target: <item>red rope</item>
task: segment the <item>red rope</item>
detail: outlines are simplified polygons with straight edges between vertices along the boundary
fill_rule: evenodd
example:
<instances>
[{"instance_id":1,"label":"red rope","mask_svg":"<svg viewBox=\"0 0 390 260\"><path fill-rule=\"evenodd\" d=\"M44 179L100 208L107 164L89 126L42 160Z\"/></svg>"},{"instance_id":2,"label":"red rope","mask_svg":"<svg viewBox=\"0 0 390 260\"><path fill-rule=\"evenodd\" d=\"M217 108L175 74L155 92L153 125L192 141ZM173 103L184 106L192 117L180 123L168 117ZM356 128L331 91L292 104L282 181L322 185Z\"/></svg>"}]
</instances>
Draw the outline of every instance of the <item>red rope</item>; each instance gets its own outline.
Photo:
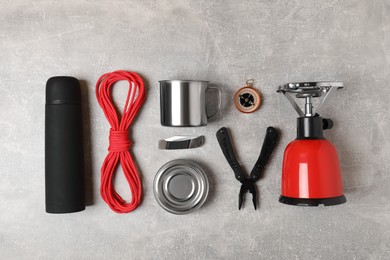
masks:
<instances>
[{"instance_id":1,"label":"red rope","mask_svg":"<svg viewBox=\"0 0 390 260\"><path fill-rule=\"evenodd\" d=\"M131 143L128 134L128 128L145 100L145 93L144 84L142 79L137 73L118 70L102 75L98 80L96 84L96 97L111 127L109 137L109 152L104 161L101 170L101 181L100 194L103 199L114 212L121 213L127 213L132 211L138 207L141 201L142 193L142 184L135 165L129 151ZM116 82L121 80L125 80L129 82L129 90L127 96L125 105L120 120L114 106L111 95L111 89ZM119 161L121 165L132 195L132 201L128 203L117 193L114 187L113 178Z\"/></svg>"}]
</instances>

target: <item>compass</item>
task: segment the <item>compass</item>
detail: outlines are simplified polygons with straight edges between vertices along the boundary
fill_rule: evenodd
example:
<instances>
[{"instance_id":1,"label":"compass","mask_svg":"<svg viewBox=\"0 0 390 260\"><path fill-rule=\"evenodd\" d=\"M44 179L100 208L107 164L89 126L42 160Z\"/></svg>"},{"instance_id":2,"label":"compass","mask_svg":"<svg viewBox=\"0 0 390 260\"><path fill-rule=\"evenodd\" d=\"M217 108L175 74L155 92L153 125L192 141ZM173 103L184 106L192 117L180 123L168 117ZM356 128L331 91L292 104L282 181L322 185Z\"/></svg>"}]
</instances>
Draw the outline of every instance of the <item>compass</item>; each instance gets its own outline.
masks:
<instances>
[{"instance_id":1,"label":"compass","mask_svg":"<svg viewBox=\"0 0 390 260\"><path fill-rule=\"evenodd\" d=\"M247 80L246 85L246 86L239 89L235 94L234 99L234 103L236 107L240 112L247 113L251 113L257 110L259 107L261 103L261 97L259 91L253 87L254 80L250 79L252 80Z\"/></svg>"}]
</instances>

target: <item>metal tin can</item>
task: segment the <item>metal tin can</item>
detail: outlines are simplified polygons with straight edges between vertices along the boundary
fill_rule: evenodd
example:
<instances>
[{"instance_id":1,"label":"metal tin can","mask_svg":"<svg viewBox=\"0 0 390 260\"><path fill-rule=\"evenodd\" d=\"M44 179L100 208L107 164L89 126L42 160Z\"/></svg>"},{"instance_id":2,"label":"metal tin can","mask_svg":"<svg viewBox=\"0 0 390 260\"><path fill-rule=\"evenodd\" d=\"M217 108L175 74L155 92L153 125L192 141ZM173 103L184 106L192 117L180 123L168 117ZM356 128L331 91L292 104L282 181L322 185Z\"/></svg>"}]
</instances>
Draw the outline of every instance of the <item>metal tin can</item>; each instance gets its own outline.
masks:
<instances>
[{"instance_id":1,"label":"metal tin can","mask_svg":"<svg viewBox=\"0 0 390 260\"><path fill-rule=\"evenodd\" d=\"M201 207L207 198L209 190L209 182L206 174L202 168L195 162L190 160L179 159L168 162L160 168L155 177L154 182L154 194L157 201L162 208L171 213L180 215L189 213Z\"/></svg>"}]
</instances>

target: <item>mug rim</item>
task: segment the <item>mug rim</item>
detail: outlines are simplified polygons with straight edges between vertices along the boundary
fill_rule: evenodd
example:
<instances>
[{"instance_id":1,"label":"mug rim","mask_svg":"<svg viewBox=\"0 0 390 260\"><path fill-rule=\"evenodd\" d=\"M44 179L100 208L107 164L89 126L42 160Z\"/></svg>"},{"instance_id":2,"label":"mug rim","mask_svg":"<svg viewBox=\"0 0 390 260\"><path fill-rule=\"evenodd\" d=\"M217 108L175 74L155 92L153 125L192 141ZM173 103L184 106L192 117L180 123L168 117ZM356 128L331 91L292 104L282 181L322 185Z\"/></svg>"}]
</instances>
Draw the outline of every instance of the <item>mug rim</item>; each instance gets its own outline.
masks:
<instances>
[{"instance_id":1,"label":"mug rim","mask_svg":"<svg viewBox=\"0 0 390 260\"><path fill-rule=\"evenodd\" d=\"M171 80L161 80L157 81L161 83L162 82L198 82L205 83L209 83L209 81L201 80L182 80L175 79Z\"/></svg>"}]
</instances>

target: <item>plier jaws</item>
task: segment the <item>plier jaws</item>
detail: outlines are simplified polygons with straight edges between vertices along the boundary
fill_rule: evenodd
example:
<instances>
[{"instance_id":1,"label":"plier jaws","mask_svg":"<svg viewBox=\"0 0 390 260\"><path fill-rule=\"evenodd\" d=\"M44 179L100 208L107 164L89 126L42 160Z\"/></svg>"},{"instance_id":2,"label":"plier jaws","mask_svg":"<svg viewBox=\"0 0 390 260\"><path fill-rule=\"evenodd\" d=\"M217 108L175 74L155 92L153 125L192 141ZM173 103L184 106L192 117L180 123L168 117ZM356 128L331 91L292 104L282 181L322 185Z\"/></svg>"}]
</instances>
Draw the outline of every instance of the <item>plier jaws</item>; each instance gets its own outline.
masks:
<instances>
[{"instance_id":1,"label":"plier jaws","mask_svg":"<svg viewBox=\"0 0 390 260\"><path fill-rule=\"evenodd\" d=\"M248 192L252 194L252 200L254 207L255 211L257 208L257 198L255 185L249 180L247 178L244 182L243 180L240 190L239 195L239 203L238 207L240 211L241 208L244 200L244 195L247 191Z\"/></svg>"}]
</instances>

